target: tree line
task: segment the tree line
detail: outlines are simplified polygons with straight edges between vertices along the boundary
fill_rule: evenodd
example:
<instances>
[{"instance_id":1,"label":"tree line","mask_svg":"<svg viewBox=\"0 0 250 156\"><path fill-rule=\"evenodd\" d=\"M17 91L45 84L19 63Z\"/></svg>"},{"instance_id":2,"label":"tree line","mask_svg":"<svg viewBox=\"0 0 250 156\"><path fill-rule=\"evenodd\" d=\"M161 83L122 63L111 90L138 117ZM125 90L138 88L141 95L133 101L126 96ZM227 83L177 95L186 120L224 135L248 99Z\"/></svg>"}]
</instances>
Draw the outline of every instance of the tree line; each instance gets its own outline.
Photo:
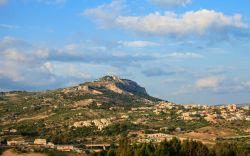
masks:
<instances>
[{"instance_id":1,"label":"tree line","mask_svg":"<svg viewBox=\"0 0 250 156\"><path fill-rule=\"evenodd\" d=\"M119 147L111 146L109 150L104 150L100 152L96 153L94 153L94 152L89 155L94 156L249 156L250 154L250 153L249 149L244 149L240 147L236 144L222 143L217 143L212 147L209 148L201 142L200 141L188 140L180 141L179 139L175 138L172 139L168 141L166 140L158 144L149 143L135 144L136 143L132 144L131 143L127 138L123 138L119 143Z\"/></svg>"}]
</instances>

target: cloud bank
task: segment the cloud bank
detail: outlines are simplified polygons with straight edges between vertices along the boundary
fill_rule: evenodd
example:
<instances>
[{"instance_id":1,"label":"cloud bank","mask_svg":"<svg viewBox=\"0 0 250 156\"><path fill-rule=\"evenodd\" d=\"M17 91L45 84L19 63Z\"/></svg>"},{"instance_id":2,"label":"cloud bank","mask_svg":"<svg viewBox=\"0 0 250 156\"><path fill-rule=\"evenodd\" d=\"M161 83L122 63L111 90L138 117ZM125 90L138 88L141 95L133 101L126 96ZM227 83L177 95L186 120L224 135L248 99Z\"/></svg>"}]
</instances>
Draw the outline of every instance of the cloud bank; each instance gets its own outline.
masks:
<instances>
[{"instance_id":1,"label":"cloud bank","mask_svg":"<svg viewBox=\"0 0 250 156\"><path fill-rule=\"evenodd\" d=\"M119 16L116 20L117 25L127 30L148 34L155 35L169 35L184 36L192 34L199 36L208 35L209 32L216 32L220 31L226 33L233 33L232 29L243 29L248 27L248 25L242 22L242 18L240 14L236 14L232 16L227 16L220 12L217 12L213 10L208 10L204 9L202 10L186 12L186 13L179 15L172 12L166 12L163 14L157 12L144 16Z\"/></svg>"},{"instance_id":2,"label":"cloud bank","mask_svg":"<svg viewBox=\"0 0 250 156\"><path fill-rule=\"evenodd\" d=\"M135 66L137 62L154 60L155 58L149 55L127 54L117 50L113 51L107 47L88 43L89 44L81 43L69 44L59 49L55 49L46 47L42 47L28 43L22 40L8 36L7 36L0 39L0 79L0 88L5 90L12 89L24 89L33 90L50 89L50 88L66 86L72 82L76 82L80 83L93 78L88 72L85 72L79 67L83 65L95 65L98 69L106 67L125 70L131 66Z\"/></svg>"},{"instance_id":3,"label":"cloud bank","mask_svg":"<svg viewBox=\"0 0 250 156\"><path fill-rule=\"evenodd\" d=\"M150 0L150 2L151 2L158 5L168 7L183 6L184 6L192 2L192 0Z\"/></svg>"},{"instance_id":4,"label":"cloud bank","mask_svg":"<svg viewBox=\"0 0 250 156\"><path fill-rule=\"evenodd\" d=\"M121 15L124 11L125 6L122 0L114 1L113 0L110 4L106 4L85 10L81 15L86 17L90 17L92 20L96 21L99 26L107 28L113 27L117 27L122 29L128 31L140 34L144 34L158 36L166 36L185 37L192 36L201 37L206 36L213 37L224 36L220 38L226 38L232 36L239 36L245 34L242 31L248 30L248 24L243 21L241 14L227 15L217 11L213 10L203 9L195 11L190 11L180 14L171 11L163 13L157 12L150 13L146 15L136 16L132 15ZM165 0L164 3L176 3L185 4L189 2L188 0L172 1ZM158 1L163 3L163 1L161 0Z\"/></svg>"}]
</instances>

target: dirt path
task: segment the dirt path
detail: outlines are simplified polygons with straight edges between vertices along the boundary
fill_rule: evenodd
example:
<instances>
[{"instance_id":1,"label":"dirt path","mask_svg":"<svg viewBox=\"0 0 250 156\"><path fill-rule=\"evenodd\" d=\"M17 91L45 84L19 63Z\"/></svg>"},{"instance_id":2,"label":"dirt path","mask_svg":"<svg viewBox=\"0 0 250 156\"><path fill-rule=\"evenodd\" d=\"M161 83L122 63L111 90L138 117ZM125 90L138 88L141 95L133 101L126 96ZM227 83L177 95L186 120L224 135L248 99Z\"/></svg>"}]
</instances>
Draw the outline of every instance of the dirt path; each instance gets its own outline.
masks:
<instances>
[{"instance_id":1,"label":"dirt path","mask_svg":"<svg viewBox=\"0 0 250 156\"><path fill-rule=\"evenodd\" d=\"M18 120L17 122L19 122L27 120L38 120L48 118L48 117L53 115L56 113L53 113L49 115L41 115L43 114L31 117L25 117Z\"/></svg>"}]
</instances>

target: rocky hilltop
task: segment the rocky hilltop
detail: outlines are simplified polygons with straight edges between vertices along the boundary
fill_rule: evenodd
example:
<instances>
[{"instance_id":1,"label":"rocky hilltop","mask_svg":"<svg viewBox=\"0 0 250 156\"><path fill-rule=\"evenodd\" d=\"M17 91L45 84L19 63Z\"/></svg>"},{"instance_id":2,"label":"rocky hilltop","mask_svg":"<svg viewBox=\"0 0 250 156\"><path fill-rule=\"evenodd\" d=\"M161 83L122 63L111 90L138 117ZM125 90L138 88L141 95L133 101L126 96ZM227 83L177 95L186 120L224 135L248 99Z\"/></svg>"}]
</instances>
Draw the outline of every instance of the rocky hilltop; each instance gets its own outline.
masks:
<instances>
[{"instance_id":1,"label":"rocky hilltop","mask_svg":"<svg viewBox=\"0 0 250 156\"><path fill-rule=\"evenodd\" d=\"M114 83L115 86L125 91L133 94L137 94L148 95L145 88L144 88L140 86L135 82L127 79L120 79L119 77L115 76L106 76L98 80L101 81Z\"/></svg>"},{"instance_id":2,"label":"rocky hilltop","mask_svg":"<svg viewBox=\"0 0 250 156\"><path fill-rule=\"evenodd\" d=\"M81 84L77 86L66 88L62 90L65 92L65 93L78 91L85 93L94 94L102 94L106 92L112 92L120 94L133 95L137 95L148 96L146 89L140 86L135 82L127 79L121 79L117 76L105 76L103 77L98 79L92 82L88 82Z\"/></svg>"}]
</instances>

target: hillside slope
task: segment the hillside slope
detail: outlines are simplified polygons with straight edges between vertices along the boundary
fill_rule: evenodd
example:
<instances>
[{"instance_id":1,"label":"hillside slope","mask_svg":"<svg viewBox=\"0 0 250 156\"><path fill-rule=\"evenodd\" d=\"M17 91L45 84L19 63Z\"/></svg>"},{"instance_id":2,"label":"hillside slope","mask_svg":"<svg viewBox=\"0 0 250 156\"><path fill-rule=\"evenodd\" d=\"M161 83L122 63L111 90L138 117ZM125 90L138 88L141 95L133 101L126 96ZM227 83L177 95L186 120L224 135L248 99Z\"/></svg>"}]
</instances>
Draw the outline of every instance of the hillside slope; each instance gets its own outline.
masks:
<instances>
[{"instance_id":1,"label":"hillside slope","mask_svg":"<svg viewBox=\"0 0 250 156\"><path fill-rule=\"evenodd\" d=\"M79 121L85 121L99 119L114 119L120 117L125 112L133 107L139 107L143 106L154 105L159 99L149 96L144 88L140 86L135 82L127 79L121 79L116 76L105 76L92 82L86 82L76 86L59 89L40 92L13 91L9 92L2 92L0 95L0 129L16 129L25 136L31 136L44 135L49 136L58 131L68 133L71 131L71 127Z\"/></svg>"}]
</instances>

